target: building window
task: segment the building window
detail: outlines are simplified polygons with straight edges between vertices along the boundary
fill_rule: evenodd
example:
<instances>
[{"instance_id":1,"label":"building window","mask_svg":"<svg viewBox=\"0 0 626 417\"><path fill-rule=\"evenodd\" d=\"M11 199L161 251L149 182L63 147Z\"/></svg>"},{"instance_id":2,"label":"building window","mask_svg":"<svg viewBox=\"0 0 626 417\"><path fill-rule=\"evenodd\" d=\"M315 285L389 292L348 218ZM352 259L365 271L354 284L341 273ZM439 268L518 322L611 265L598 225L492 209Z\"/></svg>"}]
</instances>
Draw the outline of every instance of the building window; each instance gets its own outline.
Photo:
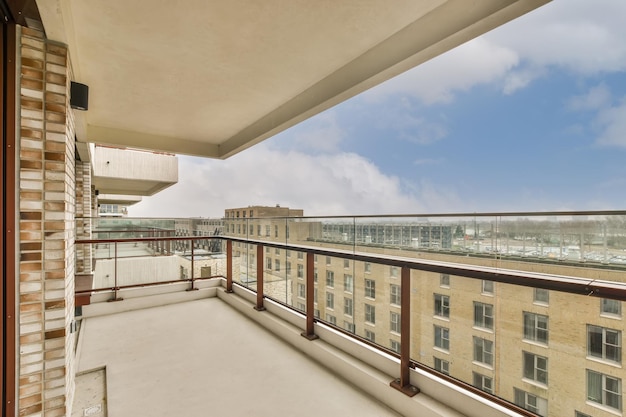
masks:
<instances>
[{"instance_id":1,"label":"building window","mask_svg":"<svg viewBox=\"0 0 626 417\"><path fill-rule=\"evenodd\" d=\"M318 268L316 267L314 267L314 282L317 283L318 281Z\"/></svg>"},{"instance_id":2,"label":"building window","mask_svg":"<svg viewBox=\"0 0 626 417\"><path fill-rule=\"evenodd\" d=\"M249 233L252 237L254 234L254 227L255 226L251 225L249 227Z\"/></svg>"},{"instance_id":3,"label":"building window","mask_svg":"<svg viewBox=\"0 0 626 417\"><path fill-rule=\"evenodd\" d=\"M375 324L376 321L375 316L375 306L369 304L365 304L365 320L366 322L371 324Z\"/></svg>"},{"instance_id":4,"label":"building window","mask_svg":"<svg viewBox=\"0 0 626 417\"><path fill-rule=\"evenodd\" d=\"M350 261L348 259L344 259L344 268L346 268L346 269L350 267Z\"/></svg>"},{"instance_id":5,"label":"building window","mask_svg":"<svg viewBox=\"0 0 626 417\"><path fill-rule=\"evenodd\" d=\"M353 314L353 299L344 297L344 314L350 316L354 315Z\"/></svg>"},{"instance_id":6,"label":"building window","mask_svg":"<svg viewBox=\"0 0 626 417\"><path fill-rule=\"evenodd\" d=\"M285 268L286 273L288 276L291 272L291 263L290 261L286 261Z\"/></svg>"},{"instance_id":7,"label":"building window","mask_svg":"<svg viewBox=\"0 0 626 417\"><path fill-rule=\"evenodd\" d=\"M536 303L544 305L548 305L549 303L549 290L545 289L538 288L534 288L533 301Z\"/></svg>"},{"instance_id":8,"label":"building window","mask_svg":"<svg viewBox=\"0 0 626 417\"><path fill-rule=\"evenodd\" d=\"M278 225L275 225L274 228L274 235L276 238L279 237L279 229Z\"/></svg>"},{"instance_id":9,"label":"building window","mask_svg":"<svg viewBox=\"0 0 626 417\"><path fill-rule=\"evenodd\" d=\"M438 326L434 326L434 343L436 347L443 349L447 351L449 350L449 344L450 346L449 337L449 330L450 329Z\"/></svg>"},{"instance_id":10,"label":"building window","mask_svg":"<svg viewBox=\"0 0 626 417\"><path fill-rule=\"evenodd\" d=\"M488 294L490 295L494 293L494 282L492 281L486 280L482 280L482 291L480 291L484 294Z\"/></svg>"},{"instance_id":11,"label":"building window","mask_svg":"<svg viewBox=\"0 0 626 417\"><path fill-rule=\"evenodd\" d=\"M304 256L303 252L297 252L297 259L302 260L303 260Z\"/></svg>"},{"instance_id":12,"label":"building window","mask_svg":"<svg viewBox=\"0 0 626 417\"><path fill-rule=\"evenodd\" d=\"M276 255L280 255L280 250L279 248L275 248L275 253Z\"/></svg>"},{"instance_id":13,"label":"building window","mask_svg":"<svg viewBox=\"0 0 626 417\"><path fill-rule=\"evenodd\" d=\"M297 309L301 311L305 311L306 310L305 305L306 304L302 303L298 302L297 305Z\"/></svg>"},{"instance_id":14,"label":"building window","mask_svg":"<svg viewBox=\"0 0 626 417\"><path fill-rule=\"evenodd\" d=\"M355 327L354 323L348 321L344 321L344 329L348 331L349 332L354 333L355 331Z\"/></svg>"},{"instance_id":15,"label":"building window","mask_svg":"<svg viewBox=\"0 0 626 417\"><path fill-rule=\"evenodd\" d=\"M316 288L314 288L314 303L317 303L318 301L318 289Z\"/></svg>"},{"instance_id":16,"label":"building window","mask_svg":"<svg viewBox=\"0 0 626 417\"><path fill-rule=\"evenodd\" d=\"M435 357L434 358L434 369L444 374L449 375L449 362L445 360Z\"/></svg>"},{"instance_id":17,"label":"building window","mask_svg":"<svg viewBox=\"0 0 626 417\"><path fill-rule=\"evenodd\" d=\"M271 251L271 250L269 246L266 246L265 248L265 252L269 254Z\"/></svg>"},{"instance_id":18,"label":"building window","mask_svg":"<svg viewBox=\"0 0 626 417\"><path fill-rule=\"evenodd\" d=\"M474 346L473 359L478 362L491 366L493 363L493 342L489 340L477 337L473 337Z\"/></svg>"},{"instance_id":19,"label":"building window","mask_svg":"<svg viewBox=\"0 0 626 417\"><path fill-rule=\"evenodd\" d=\"M353 293L354 283L353 276L349 274L344 274L344 291L349 293Z\"/></svg>"},{"instance_id":20,"label":"building window","mask_svg":"<svg viewBox=\"0 0 626 417\"><path fill-rule=\"evenodd\" d=\"M365 273L371 273L371 263L367 262L365 262L364 265L364 269Z\"/></svg>"},{"instance_id":21,"label":"building window","mask_svg":"<svg viewBox=\"0 0 626 417\"><path fill-rule=\"evenodd\" d=\"M336 325L336 317L332 315L328 314L326 316L327 323L328 321L331 324Z\"/></svg>"},{"instance_id":22,"label":"building window","mask_svg":"<svg viewBox=\"0 0 626 417\"><path fill-rule=\"evenodd\" d=\"M489 393L493 393L493 382L492 378L475 372L473 372L473 386L484 391Z\"/></svg>"},{"instance_id":23,"label":"building window","mask_svg":"<svg viewBox=\"0 0 626 417\"><path fill-rule=\"evenodd\" d=\"M390 312L390 331L397 333L401 333L401 329L400 314L394 312Z\"/></svg>"},{"instance_id":24,"label":"building window","mask_svg":"<svg viewBox=\"0 0 626 417\"><path fill-rule=\"evenodd\" d=\"M621 350L621 331L592 325L587 325L587 348L588 356L594 357L618 363L621 363L621 359L622 355Z\"/></svg>"},{"instance_id":25,"label":"building window","mask_svg":"<svg viewBox=\"0 0 626 417\"><path fill-rule=\"evenodd\" d=\"M275 267L275 271L280 271L280 261L279 259L275 259L275 264L274 262Z\"/></svg>"},{"instance_id":26,"label":"building window","mask_svg":"<svg viewBox=\"0 0 626 417\"><path fill-rule=\"evenodd\" d=\"M257 234L260 238L261 234L261 229L262 231L261 225L258 225L257 228Z\"/></svg>"},{"instance_id":27,"label":"building window","mask_svg":"<svg viewBox=\"0 0 626 417\"><path fill-rule=\"evenodd\" d=\"M370 279L365 279L365 297L373 299L375 299L375 281Z\"/></svg>"},{"instance_id":28,"label":"building window","mask_svg":"<svg viewBox=\"0 0 626 417\"><path fill-rule=\"evenodd\" d=\"M304 278L304 266L302 264L298 264L297 267L297 277L300 278Z\"/></svg>"},{"instance_id":29,"label":"building window","mask_svg":"<svg viewBox=\"0 0 626 417\"><path fill-rule=\"evenodd\" d=\"M319 309L314 309L314 314L315 318L319 318L318 319L320 318L320 313Z\"/></svg>"},{"instance_id":30,"label":"building window","mask_svg":"<svg viewBox=\"0 0 626 417\"><path fill-rule=\"evenodd\" d=\"M265 232L266 237L269 237L270 236L270 232L271 228L270 225L266 225L265 230L266 228L266 234Z\"/></svg>"},{"instance_id":31,"label":"building window","mask_svg":"<svg viewBox=\"0 0 626 417\"><path fill-rule=\"evenodd\" d=\"M590 370L587 370L587 399L590 401L618 410L622 411L622 398L621 379L617 378Z\"/></svg>"},{"instance_id":32,"label":"building window","mask_svg":"<svg viewBox=\"0 0 626 417\"><path fill-rule=\"evenodd\" d=\"M326 256L326 265L331 265L332 259L330 256Z\"/></svg>"},{"instance_id":33,"label":"building window","mask_svg":"<svg viewBox=\"0 0 626 417\"><path fill-rule=\"evenodd\" d=\"M449 274L440 274L440 286L445 288L449 288L450 286L450 278Z\"/></svg>"},{"instance_id":34,"label":"building window","mask_svg":"<svg viewBox=\"0 0 626 417\"><path fill-rule=\"evenodd\" d=\"M527 352L523 352L523 377L546 385L548 384L548 359L545 357L537 355Z\"/></svg>"},{"instance_id":35,"label":"building window","mask_svg":"<svg viewBox=\"0 0 626 417\"><path fill-rule=\"evenodd\" d=\"M268 257L266 259L266 269L271 270L272 268L272 259Z\"/></svg>"},{"instance_id":36,"label":"building window","mask_svg":"<svg viewBox=\"0 0 626 417\"><path fill-rule=\"evenodd\" d=\"M493 317L493 305L478 302L474 302L474 324L475 326L487 329L493 329L494 318Z\"/></svg>"},{"instance_id":37,"label":"building window","mask_svg":"<svg viewBox=\"0 0 626 417\"><path fill-rule=\"evenodd\" d=\"M369 330L365 330L365 339L369 340L370 342L375 343L375 334L374 332Z\"/></svg>"},{"instance_id":38,"label":"building window","mask_svg":"<svg viewBox=\"0 0 626 417\"><path fill-rule=\"evenodd\" d=\"M536 314L535 313L523 312L524 322L524 339L546 344L548 343L548 316Z\"/></svg>"},{"instance_id":39,"label":"building window","mask_svg":"<svg viewBox=\"0 0 626 417\"><path fill-rule=\"evenodd\" d=\"M286 257L291 257L291 252L290 250L286 250L285 253L286 253Z\"/></svg>"},{"instance_id":40,"label":"building window","mask_svg":"<svg viewBox=\"0 0 626 417\"><path fill-rule=\"evenodd\" d=\"M397 340L390 339L390 347L392 351L399 354L401 351L401 347L400 342L396 341Z\"/></svg>"},{"instance_id":41,"label":"building window","mask_svg":"<svg viewBox=\"0 0 626 417\"><path fill-rule=\"evenodd\" d=\"M334 286L334 272L332 271L327 271L326 274L326 286L329 287L333 288Z\"/></svg>"},{"instance_id":42,"label":"building window","mask_svg":"<svg viewBox=\"0 0 626 417\"><path fill-rule=\"evenodd\" d=\"M514 390L514 403L519 406L523 408L541 416L547 416L547 400L516 388Z\"/></svg>"},{"instance_id":43,"label":"building window","mask_svg":"<svg viewBox=\"0 0 626 417\"><path fill-rule=\"evenodd\" d=\"M298 297L301 298L305 298L305 285L303 284L298 283L297 286Z\"/></svg>"},{"instance_id":44,"label":"building window","mask_svg":"<svg viewBox=\"0 0 626 417\"><path fill-rule=\"evenodd\" d=\"M401 298L400 285L392 284L390 286L390 303L394 305L401 305Z\"/></svg>"},{"instance_id":45,"label":"building window","mask_svg":"<svg viewBox=\"0 0 626 417\"><path fill-rule=\"evenodd\" d=\"M250 214L249 217L252 218L253 216L254 211L252 210L250 210Z\"/></svg>"},{"instance_id":46,"label":"building window","mask_svg":"<svg viewBox=\"0 0 626 417\"><path fill-rule=\"evenodd\" d=\"M397 278L398 276L398 267L394 266L391 266L390 269L390 276L393 278Z\"/></svg>"},{"instance_id":47,"label":"building window","mask_svg":"<svg viewBox=\"0 0 626 417\"><path fill-rule=\"evenodd\" d=\"M329 292L327 292L326 295L326 307L330 309L334 309L334 294Z\"/></svg>"},{"instance_id":48,"label":"building window","mask_svg":"<svg viewBox=\"0 0 626 417\"><path fill-rule=\"evenodd\" d=\"M621 302L617 300L607 299L601 299L601 314L605 314L613 316L622 316L621 309Z\"/></svg>"},{"instance_id":49,"label":"building window","mask_svg":"<svg viewBox=\"0 0 626 417\"><path fill-rule=\"evenodd\" d=\"M441 317L449 318L450 312L450 307L449 296L438 294L434 294L434 315Z\"/></svg>"}]
</instances>

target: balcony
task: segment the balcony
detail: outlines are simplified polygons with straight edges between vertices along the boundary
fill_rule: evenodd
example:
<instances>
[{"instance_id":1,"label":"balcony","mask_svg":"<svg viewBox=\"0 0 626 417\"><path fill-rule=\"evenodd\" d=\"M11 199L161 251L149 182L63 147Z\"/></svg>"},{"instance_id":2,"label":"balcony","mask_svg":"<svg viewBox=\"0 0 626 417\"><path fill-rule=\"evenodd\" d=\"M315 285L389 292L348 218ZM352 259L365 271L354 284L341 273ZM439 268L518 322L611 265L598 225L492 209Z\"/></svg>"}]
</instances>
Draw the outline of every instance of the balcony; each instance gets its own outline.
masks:
<instances>
[{"instance_id":1,"label":"balcony","mask_svg":"<svg viewBox=\"0 0 626 417\"><path fill-rule=\"evenodd\" d=\"M109 195L132 195L135 202L137 196L149 196L177 183L178 179L178 161L176 156L172 154L159 153L100 146L96 146L93 159L93 184L100 194Z\"/></svg>"},{"instance_id":2,"label":"balcony","mask_svg":"<svg viewBox=\"0 0 626 417\"><path fill-rule=\"evenodd\" d=\"M199 236L193 229L183 233L181 223L194 228L192 221L124 219L126 230L121 232L122 220L100 219L96 226L103 230L116 220L117 234L93 233L99 239L78 241L78 252L94 254L94 276L107 269L109 281L93 281L76 290L82 324L78 345L79 371L106 368L108 408L115 415L153 414L168 407L185 408L185 415L200 415L213 405L220 415L324 413L328 415L355 414L359 405L379 415L488 416L548 415L609 416L622 414L622 362L623 302L626 298L623 257L626 249L626 212L590 212L318 218L223 218L224 235ZM148 375L154 395L133 392ZM244 390L250 401L242 404L229 396ZM74 405L77 413L98 404ZM109 355L120 350L130 356L125 364L123 355ZM335 375L348 382L338 386ZM77 399L83 382L77 379ZM161 230L146 236L147 229ZM103 253L102 244L112 249Z\"/></svg>"}]
</instances>

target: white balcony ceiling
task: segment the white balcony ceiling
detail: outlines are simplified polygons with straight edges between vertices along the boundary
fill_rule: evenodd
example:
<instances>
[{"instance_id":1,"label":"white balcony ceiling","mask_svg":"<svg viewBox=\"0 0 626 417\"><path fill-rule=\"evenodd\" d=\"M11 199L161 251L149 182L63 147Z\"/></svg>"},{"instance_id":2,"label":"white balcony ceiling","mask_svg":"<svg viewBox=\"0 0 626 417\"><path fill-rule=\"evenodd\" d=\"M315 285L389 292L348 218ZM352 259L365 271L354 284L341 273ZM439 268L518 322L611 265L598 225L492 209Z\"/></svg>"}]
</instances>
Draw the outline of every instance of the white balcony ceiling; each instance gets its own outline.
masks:
<instances>
[{"instance_id":1,"label":"white balcony ceiling","mask_svg":"<svg viewBox=\"0 0 626 417\"><path fill-rule=\"evenodd\" d=\"M90 86L89 110L76 116L78 141L99 143L218 158L226 158L398 74L548 2L544 0L276 0L251 1L189 0L175 2L160 0L37 0L46 33L49 38L69 45L75 80Z\"/></svg>"}]
</instances>

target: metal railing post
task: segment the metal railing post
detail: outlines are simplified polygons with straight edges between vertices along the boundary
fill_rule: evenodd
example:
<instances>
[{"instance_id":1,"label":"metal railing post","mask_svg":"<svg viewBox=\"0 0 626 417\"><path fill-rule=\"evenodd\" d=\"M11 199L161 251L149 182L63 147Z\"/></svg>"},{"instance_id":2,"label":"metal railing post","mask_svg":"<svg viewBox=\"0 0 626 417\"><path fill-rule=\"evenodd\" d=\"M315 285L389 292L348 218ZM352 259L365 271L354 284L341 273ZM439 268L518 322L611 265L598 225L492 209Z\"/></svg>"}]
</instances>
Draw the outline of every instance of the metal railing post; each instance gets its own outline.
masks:
<instances>
[{"instance_id":1,"label":"metal railing post","mask_svg":"<svg viewBox=\"0 0 626 417\"><path fill-rule=\"evenodd\" d=\"M227 239L226 246L226 285L226 293L233 293L233 274L232 267L233 261L232 257L233 253L232 246L232 241Z\"/></svg>"},{"instance_id":2,"label":"metal railing post","mask_svg":"<svg viewBox=\"0 0 626 417\"><path fill-rule=\"evenodd\" d=\"M307 252L306 259L306 330L300 335L310 340L314 340L320 338L314 332L314 254L311 252Z\"/></svg>"},{"instance_id":3,"label":"metal railing post","mask_svg":"<svg viewBox=\"0 0 626 417\"><path fill-rule=\"evenodd\" d=\"M410 268L406 267L401 267L401 319L400 356L400 378L393 380L390 385L396 389L411 397L420 392L418 388L410 384L410 295L411 291L410 284Z\"/></svg>"},{"instance_id":4,"label":"metal railing post","mask_svg":"<svg viewBox=\"0 0 626 417\"><path fill-rule=\"evenodd\" d=\"M118 292L119 288L118 283L118 247L117 243L119 242L114 242L114 295L113 299L108 300L111 301L120 301L124 299L119 297L118 296Z\"/></svg>"},{"instance_id":5,"label":"metal railing post","mask_svg":"<svg viewBox=\"0 0 626 417\"><path fill-rule=\"evenodd\" d=\"M254 308L258 311L264 311L265 309L263 302L263 293L264 263L264 259L263 254L264 246L258 243L257 248L257 299L256 304Z\"/></svg>"},{"instance_id":6,"label":"metal railing post","mask_svg":"<svg viewBox=\"0 0 626 417\"><path fill-rule=\"evenodd\" d=\"M194 265L195 261L194 252L194 245L195 239L191 240L191 265L190 269L191 277L191 287L187 290L190 291L198 290L198 288L195 288L194 284L195 282L195 274Z\"/></svg>"}]
</instances>

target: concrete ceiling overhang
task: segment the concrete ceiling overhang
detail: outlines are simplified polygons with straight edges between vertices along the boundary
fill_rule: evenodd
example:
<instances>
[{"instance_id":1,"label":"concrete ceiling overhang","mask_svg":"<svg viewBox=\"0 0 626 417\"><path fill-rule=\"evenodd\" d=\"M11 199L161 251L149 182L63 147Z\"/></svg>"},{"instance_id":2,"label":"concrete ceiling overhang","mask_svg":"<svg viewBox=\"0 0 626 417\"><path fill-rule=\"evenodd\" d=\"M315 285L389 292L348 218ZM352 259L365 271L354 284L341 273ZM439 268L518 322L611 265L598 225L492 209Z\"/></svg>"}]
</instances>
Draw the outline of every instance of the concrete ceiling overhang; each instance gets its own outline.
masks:
<instances>
[{"instance_id":1,"label":"concrete ceiling overhang","mask_svg":"<svg viewBox=\"0 0 626 417\"><path fill-rule=\"evenodd\" d=\"M90 87L89 111L77 112L77 137L82 141L217 158L227 158L353 96L544 4L550 0L273 0L255 1L189 0L174 2L147 0L36 0L48 38L68 44L75 80Z\"/></svg>"}]
</instances>

